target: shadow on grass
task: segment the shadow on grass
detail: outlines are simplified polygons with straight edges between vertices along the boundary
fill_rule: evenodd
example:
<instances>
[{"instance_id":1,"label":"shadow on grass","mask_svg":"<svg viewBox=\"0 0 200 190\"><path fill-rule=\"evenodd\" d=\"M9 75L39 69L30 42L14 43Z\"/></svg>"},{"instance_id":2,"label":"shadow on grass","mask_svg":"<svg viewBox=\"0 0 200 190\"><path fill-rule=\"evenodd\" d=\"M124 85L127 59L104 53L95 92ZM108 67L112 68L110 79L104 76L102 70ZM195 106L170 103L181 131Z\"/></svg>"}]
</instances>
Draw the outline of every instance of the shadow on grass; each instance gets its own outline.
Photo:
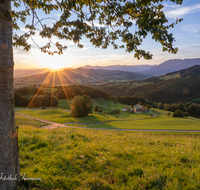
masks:
<instances>
[{"instance_id":1,"label":"shadow on grass","mask_svg":"<svg viewBox=\"0 0 200 190\"><path fill-rule=\"evenodd\" d=\"M76 127L78 127L90 128L95 129L119 129L117 127L113 127L113 126L107 123L102 123L104 124L98 124L98 126L95 124L85 124L87 125L77 124Z\"/></svg>"}]
</instances>

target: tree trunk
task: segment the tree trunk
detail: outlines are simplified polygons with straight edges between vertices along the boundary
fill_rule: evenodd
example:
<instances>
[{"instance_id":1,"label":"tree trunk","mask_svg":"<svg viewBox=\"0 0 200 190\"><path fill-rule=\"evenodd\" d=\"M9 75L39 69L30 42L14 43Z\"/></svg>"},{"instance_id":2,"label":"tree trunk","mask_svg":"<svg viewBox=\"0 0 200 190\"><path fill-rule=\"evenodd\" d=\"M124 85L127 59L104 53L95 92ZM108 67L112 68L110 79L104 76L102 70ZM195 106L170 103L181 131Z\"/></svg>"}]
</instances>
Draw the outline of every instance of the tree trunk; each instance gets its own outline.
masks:
<instances>
[{"instance_id":1,"label":"tree trunk","mask_svg":"<svg viewBox=\"0 0 200 190\"><path fill-rule=\"evenodd\" d=\"M11 6L11 0L0 0L0 190L9 190L16 189L20 177L19 174L19 159L18 140L16 132L15 123L14 107L13 86L13 68L14 64L13 60L12 39L12 29Z\"/></svg>"}]
</instances>

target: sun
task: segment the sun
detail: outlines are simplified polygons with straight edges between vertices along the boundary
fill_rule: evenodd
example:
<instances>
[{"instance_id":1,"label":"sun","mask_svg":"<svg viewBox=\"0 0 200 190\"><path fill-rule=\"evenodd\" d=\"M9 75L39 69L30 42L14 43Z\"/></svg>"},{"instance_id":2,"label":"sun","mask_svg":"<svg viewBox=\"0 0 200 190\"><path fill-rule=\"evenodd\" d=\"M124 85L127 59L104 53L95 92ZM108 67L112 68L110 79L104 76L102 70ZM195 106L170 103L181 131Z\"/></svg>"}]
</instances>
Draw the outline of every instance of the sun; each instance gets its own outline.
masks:
<instances>
[{"instance_id":1,"label":"sun","mask_svg":"<svg viewBox=\"0 0 200 190\"><path fill-rule=\"evenodd\" d=\"M45 59L44 56L42 60L41 60L43 65L45 66L43 67L47 67L54 70L58 70L64 68L69 67L69 62L68 64L66 59L64 59L66 58L59 55L48 56L50 55L46 56L45 55Z\"/></svg>"},{"instance_id":2,"label":"sun","mask_svg":"<svg viewBox=\"0 0 200 190\"><path fill-rule=\"evenodd\" d=\"M48 63L47 67L54 70L58 70L63 68L67 66L66 65L59 63L53 62L55 63Z\"/></svg>"}]
</instances>

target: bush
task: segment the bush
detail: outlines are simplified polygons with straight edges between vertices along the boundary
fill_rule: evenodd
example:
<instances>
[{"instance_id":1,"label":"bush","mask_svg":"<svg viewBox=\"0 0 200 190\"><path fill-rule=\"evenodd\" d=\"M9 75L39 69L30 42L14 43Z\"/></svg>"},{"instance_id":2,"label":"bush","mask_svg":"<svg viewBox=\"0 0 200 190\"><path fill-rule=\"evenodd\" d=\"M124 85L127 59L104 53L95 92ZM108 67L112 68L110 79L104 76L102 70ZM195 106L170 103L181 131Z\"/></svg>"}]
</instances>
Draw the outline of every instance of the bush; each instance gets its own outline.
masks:
<instances>
[{"instance_id":1,"label":"bush","mask_svg":"<svg viewBox=\"0 0 200 190\"><path fill-rule=\"evenodd\" d=\"M115 117L118 118L118 115Z\"/></svg>"},{"instance_id":2,"label":"bush","mask_svg":"<svg viewBox=\"0 0 200 190\"><path fill-rule=\"evenodd\" d=\"M109 112L109 111L107 111L106 113L108 116Z\"/></svg>"},{"instance_id":3,"label":"bush","mask_svg":"<svg viewBox=\"0 0 200 190\"><path fill-rule=\"evenodd\" d=\"M98 111L98 106L96 105L95 104L94 111Z\"/></svg>"},{"instance_id":4,"label":"bush","mask_svg":"<svg viewBox=\"0 0 200 190\"><path fill-rule=\"evenodd\" d=\"M183 117L183 112L181 110L177 110L173 113L173 117Z\"/></svg>"},{"instance_id":5,"label":"bush","mask_svg":"<svg viewBox=\"0 0 200 190\"><path fill-rule=\"evenodd\" d=\"M102 113L106 114L106 112L104 110Z\"/></svg>"},{"instance_id":6,"label":"bush","mask_svg":"<svg viewBox=\"0 0 200 190\"><path fill-rule=\"evenodd\" d=\"M116 98L113 100L114 104L118 104L116 103L118 102Z\"/></svg>"},{"instance_id":7,"label":"bush","mask_svg":"<svg viewBox=\"0 0 200 190\"><path fill-rule=\"evenodd\" d=\"M188 117L188 112L184 112L183 116L186 117Z\"/></svg>"},{"instance_id":8,"label":"bush","mask_svg":"<svg viewBox=\"0 0 200 190\"><path fill-rule=\"evenodd\" d=\"M150 104L146 104L145 108L148 110L151 109L152 106Z\"/></svg>"},{"instance_id":9,"label":"bush","mask_svg":"<svg viewBox=\"0 0 200 190\"><path fill-rule=\"evenodd\" d=\"M100 112L102 112L101 108L99 111Z\"/></svg>"},{"instance_id":10,"label":"bush","mask_svg":"<svg viewBox=\"0 0 200 190\"><path fill-rule=\"evenodd\" d=\"M164 107L163 103L159 103L157 104L159 109L164 109Z\"/></svg>"}]
</instances>

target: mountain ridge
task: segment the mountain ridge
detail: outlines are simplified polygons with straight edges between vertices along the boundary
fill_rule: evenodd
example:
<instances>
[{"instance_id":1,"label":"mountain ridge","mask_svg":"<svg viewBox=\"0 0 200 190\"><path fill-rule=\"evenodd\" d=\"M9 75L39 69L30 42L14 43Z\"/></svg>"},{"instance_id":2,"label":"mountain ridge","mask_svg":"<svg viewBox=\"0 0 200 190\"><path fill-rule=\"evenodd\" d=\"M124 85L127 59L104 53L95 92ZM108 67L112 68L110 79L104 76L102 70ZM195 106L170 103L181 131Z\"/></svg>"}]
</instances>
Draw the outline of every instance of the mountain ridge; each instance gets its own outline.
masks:
<instances>
[{"instance_id":1,"label":"mountain ridge","mask_svg":"<svg viewBox=\"0 0 200 190\"><path fill-rule=\"evenodd\" d=\"M200 65L200 58L195 58L193 59L170 59L160 64L155 66L144 72L146 74L160 76L158 75L162 75L176 71L178 71L182 69L185 69L191 67L195 65Z\"/></svg>"}]
</instances>

